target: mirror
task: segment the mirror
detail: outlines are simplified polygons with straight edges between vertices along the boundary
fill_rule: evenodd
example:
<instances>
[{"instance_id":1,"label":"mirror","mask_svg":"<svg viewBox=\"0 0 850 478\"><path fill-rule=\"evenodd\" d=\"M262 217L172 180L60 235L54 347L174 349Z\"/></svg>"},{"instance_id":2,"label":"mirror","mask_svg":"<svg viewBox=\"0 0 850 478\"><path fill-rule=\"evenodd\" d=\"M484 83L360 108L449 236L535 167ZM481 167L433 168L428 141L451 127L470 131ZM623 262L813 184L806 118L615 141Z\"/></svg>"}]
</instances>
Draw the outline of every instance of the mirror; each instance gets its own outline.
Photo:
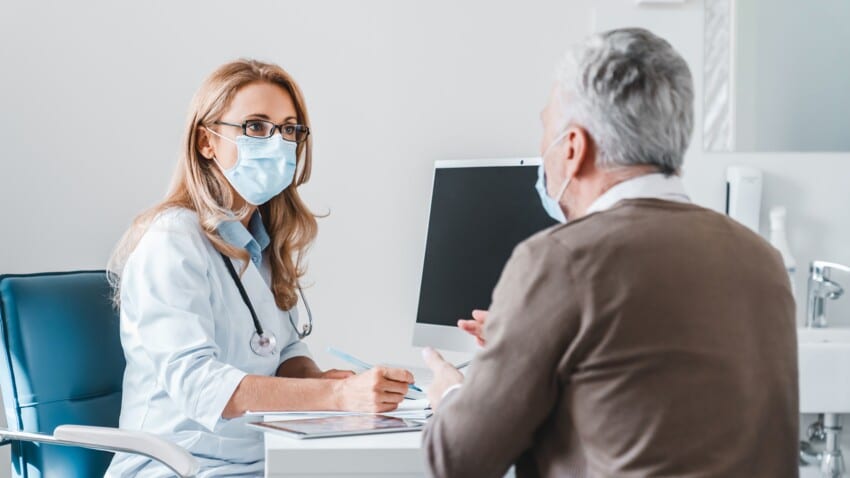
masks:
<instances>
[{"instance_id":1,"label":"mirror","mask_svg":"<svg viewBox=\"0 0 850 478\"><path fill-rule=\"evenodd\" d=\"M850 5L847 0L705 0L704 63L704 102L703 141L705 150L713 152L785 152L850 151Z\"/></svg>"}]
</instances>

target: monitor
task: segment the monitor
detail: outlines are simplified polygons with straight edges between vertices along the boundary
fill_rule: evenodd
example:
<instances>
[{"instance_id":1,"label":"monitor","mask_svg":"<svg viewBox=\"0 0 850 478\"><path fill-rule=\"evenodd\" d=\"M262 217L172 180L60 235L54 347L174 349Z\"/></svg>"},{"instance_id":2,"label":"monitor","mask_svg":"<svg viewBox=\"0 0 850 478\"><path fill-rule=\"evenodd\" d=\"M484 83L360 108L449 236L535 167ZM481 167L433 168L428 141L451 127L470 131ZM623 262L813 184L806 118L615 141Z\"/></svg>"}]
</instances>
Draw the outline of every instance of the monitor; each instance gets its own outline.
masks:
<instances>
[{"instance_id":1,"label":"monitor","mask_svg":"<svg viewBox=\"0 0 850 478\"><path fill-rule=\"evenodd\" d=\"M458 319L471 317L472 309L488 309L493 290L515 246L537 232L555 224L542 207L535 186L540 158L518 158L514 159L437 161L435 165L430 209L413 344L459 351L473 351L477 349L474 339L456 327Z\"/></svg>"}]
</instances>

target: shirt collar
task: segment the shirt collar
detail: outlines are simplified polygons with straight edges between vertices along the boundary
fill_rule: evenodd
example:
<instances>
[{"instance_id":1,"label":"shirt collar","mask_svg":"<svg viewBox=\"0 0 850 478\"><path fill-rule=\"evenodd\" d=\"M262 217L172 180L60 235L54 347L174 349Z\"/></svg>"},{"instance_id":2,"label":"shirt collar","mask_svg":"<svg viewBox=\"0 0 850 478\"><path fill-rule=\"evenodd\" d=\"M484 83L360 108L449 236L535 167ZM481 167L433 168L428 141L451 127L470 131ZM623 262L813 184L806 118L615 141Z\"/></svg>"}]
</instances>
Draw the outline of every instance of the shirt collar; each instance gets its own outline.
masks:
<instances>
[{"instance_id":1,"label":"shirt collar","mask_svg":"<svg viewBox=\"0 0 850 478\"><path fill-rule=\"evenodd\" d=\"M255 210L251 217L247 229L239 220L230 220L223 222L218 226L217 230L221 238L233 246L246 249L249 253L252 261L258 267L262 260L262 252L267 248L270 243L270 238L264 226L259 210Z\"/></svg>"},{"instance_id":2,"label":"shirt collar","mask_svg":"<svg viewBox=\"0 0 850 478\"><path fill-rule=\"evenodd\" d=\"M686 203L690 203L690 199L686 192L680 176L666 176L661 173L653 173L632 178L617 184L597 198L588 209L586 214L604 211L612 207L621 200L643 198L651 198Z\"/></svg>"}]
</instances>

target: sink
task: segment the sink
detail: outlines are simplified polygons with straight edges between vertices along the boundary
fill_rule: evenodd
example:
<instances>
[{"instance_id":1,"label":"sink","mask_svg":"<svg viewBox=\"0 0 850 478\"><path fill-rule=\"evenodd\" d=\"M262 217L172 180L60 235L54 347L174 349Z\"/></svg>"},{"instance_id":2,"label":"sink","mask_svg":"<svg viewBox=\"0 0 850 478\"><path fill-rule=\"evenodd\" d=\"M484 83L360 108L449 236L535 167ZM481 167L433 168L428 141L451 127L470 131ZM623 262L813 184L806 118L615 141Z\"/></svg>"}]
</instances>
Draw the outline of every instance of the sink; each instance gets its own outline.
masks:
<instances>
[{"instance_id":1,"label":"sink","mask_svg":"<svg viewBox=\"0 0 850 478\"><path fill-rule=\"evenodd\" d=\"M801 328L797 329L800 399L800 413L850 413L850 327L828 327L826 328Z\"/></svg>"}]
</instances>

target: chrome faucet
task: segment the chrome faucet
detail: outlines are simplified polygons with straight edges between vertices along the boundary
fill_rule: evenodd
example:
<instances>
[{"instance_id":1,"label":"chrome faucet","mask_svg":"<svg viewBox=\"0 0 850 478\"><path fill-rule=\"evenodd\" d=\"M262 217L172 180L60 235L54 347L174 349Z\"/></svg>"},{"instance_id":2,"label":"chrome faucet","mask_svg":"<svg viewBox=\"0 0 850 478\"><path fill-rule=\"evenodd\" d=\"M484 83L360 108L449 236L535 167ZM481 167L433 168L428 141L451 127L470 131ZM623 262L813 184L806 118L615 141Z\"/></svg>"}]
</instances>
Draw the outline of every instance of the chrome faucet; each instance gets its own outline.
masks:
<instances>
[{"instance_id":1,"label":"chrome faucet","mask_svg":"<svg viewBox=\"0 0 850 478\"><path fill-rule=\"evenodd\" d=\"M840 446L842 425L840 415L834 414L819 414L816 422L809 426L807 436L808 440L800 442L799 460L801 465L818 466L821 472L821 476L825 478L839 478L844 476L845 466L842 452ZM814 446L821 443L825 443L824 447ZM819 447L822 451L817 451Z\"/></svg>"},{"instance_id":2,"label":"chrome faucet","mask_svg":"<svg viewBox=\"0 0 850 478\"><path fill-rule=\"evenodd\" d=\"M813 261L810 266L810 272L808 282L806 327L811 327L818 328L827 327L827 322L825 306L826 299L838 299L843 294L844 290L838 283L830 279L830 270L838 270L850 273L850 267L840 264L821 261Z\"/></svg>"}]
</instances>

